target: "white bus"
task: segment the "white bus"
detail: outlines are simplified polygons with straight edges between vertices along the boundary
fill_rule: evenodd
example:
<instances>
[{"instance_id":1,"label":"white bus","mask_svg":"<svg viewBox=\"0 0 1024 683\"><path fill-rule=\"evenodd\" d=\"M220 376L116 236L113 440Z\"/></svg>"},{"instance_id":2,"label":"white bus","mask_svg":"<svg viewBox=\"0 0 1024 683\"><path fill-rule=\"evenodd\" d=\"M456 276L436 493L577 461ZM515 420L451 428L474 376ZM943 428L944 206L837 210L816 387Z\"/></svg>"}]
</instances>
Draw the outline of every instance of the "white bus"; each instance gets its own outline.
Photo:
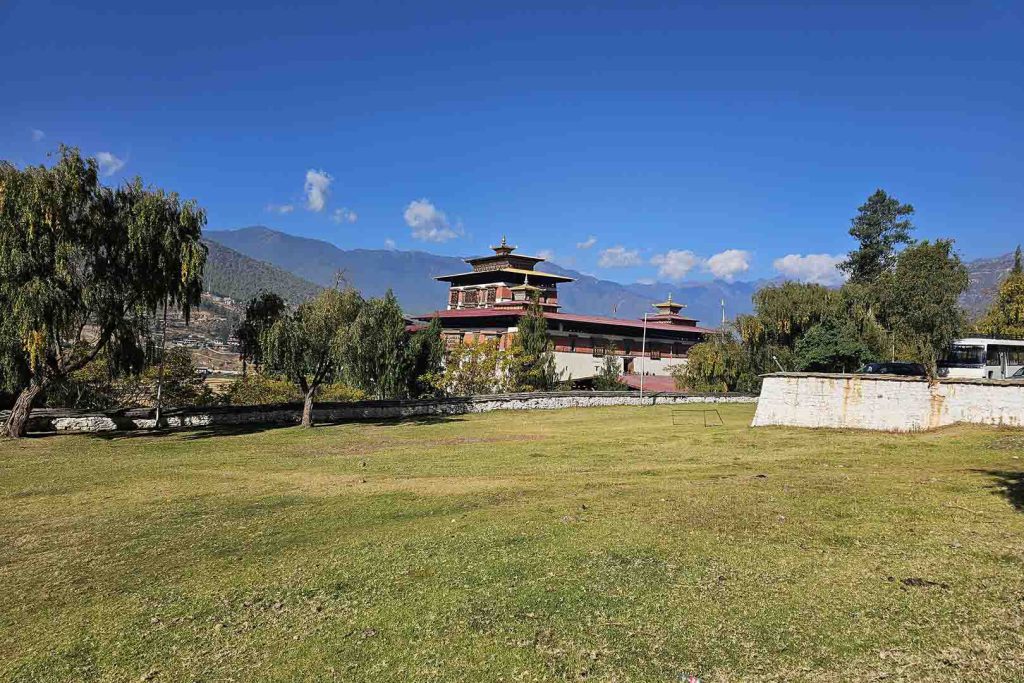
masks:
<instances>
[{"instance_id":1,"label":"white bus","mask_svg":"<svg viewBox=\"0 0 1024 683\"><path fill-rule=\"evenodd\" d=\"M938 363L940 377L955 377L993 379L1003 379L1012 376L1024 366L1024 339L1016 338L996 338L972 337L956 340L953 344L946 358Z\"/></svg>"}]
</instances>

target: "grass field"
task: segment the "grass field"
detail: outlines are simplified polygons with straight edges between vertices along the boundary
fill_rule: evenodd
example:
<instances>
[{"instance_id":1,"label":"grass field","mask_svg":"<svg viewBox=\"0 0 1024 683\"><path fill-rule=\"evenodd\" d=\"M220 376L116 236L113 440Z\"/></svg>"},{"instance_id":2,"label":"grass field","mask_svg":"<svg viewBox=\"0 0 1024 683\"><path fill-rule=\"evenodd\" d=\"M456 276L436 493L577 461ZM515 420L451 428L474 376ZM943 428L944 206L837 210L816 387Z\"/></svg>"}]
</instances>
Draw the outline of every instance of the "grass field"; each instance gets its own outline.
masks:
<instances>
[{"instance_id":1,"label":"grass field","mask_svg":"<svg viewBox=\"0 0 1024 683\"><path fill-rule=\"evenodd\" d=\"M706 428L691 414L688 425L672 426L672 408L612 408L487 414L431 421L103 438L92 436L44 437L0 444L0 679L22 681L342 680L347 681L679 681L684 674L710 681L1024 680L1024 432L964 426L916 435L749 428L752 406L721 406L725 426Z\"/></svg>"}]
</instances>

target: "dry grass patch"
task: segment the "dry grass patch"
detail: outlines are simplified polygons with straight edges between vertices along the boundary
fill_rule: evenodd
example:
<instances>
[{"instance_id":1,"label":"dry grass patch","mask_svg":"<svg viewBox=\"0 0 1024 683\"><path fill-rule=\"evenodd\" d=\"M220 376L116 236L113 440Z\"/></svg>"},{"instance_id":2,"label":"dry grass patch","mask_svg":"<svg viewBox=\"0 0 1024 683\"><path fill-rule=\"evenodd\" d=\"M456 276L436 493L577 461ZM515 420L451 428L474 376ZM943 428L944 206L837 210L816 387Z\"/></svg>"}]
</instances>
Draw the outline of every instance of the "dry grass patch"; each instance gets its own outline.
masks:
<instances>
[{"instance_id":1,"label":"dry grass patch","mask_svg":"<svg viewBox=\"0 0 1024 683\"><path fill-rule=\"evenodd\" d=\"M342 424L313 429L237 429L115 439L63 436L0 444L0 680L305 680L384 681L539 680L672 681L691 673L705 681L1024 680L1024 454L1021 431L962 426L912 435L749 428L751 406L720 406L725 427L672 426L671 407L492 413L431 421Z\"/></svg>"}]
</instances>

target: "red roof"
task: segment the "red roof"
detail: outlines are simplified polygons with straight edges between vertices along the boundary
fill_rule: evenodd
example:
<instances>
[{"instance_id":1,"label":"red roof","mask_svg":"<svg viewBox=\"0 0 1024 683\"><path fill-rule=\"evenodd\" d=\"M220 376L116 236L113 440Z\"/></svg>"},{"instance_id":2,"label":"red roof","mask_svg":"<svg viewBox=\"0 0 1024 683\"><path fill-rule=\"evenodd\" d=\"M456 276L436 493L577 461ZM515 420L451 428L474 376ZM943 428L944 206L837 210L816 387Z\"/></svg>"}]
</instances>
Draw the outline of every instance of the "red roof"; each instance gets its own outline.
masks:
<instances>
[{"instance_id":1,"label":"red roof","mask_svg":"<svg viewBox=\"0 0 1024 683\"><path fill-rule=\"evenodd\" d=\"M519 311L489 308L485 309L469 309L437 311L427 314L413 317L420 320L429 320L434 317L453 319L465 318L496 317L502 316L517 317L523 315L523 311ZM549 320L623 326L642 329L644 325L643 320L625 319L600 316L591 316L565 313L543 312L544 317ZM653 322L648 321L647 330L676 332L683 331L687 332L712 333L714 330L697 326L681 325Z\"/></svg>"},{"instance_id":2,"label":"red roof","mask_svg":"<svg viewBox=\"0 0 1024 683\"><path fill-rule=\"evenodd\" d=\"M673 377L657 375L645 375L643 378L643 387L645 391L658 392L672 392L677 391ZM632 389L639 389L641 376L636 374L624 375L619 377L620 381Z\"/></svg>"}]
</instances>

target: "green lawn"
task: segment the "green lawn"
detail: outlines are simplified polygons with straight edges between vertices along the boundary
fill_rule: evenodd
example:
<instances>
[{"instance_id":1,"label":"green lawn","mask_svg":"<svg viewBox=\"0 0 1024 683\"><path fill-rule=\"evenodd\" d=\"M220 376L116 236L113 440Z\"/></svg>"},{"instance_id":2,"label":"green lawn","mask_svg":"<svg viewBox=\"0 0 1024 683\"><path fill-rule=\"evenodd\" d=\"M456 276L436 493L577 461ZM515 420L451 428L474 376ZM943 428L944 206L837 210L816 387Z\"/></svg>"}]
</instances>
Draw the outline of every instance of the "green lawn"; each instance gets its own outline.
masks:
<instances>
[{"instance_id":1,"label":"green lawn","mask_svg":"<svg viewBox=\"0 0 1024 683\"><path fill-rule=\"evenodd\" d=\"M692 673L707 681L1024 680L1024 431L963 426L916 435L749 428L752 406L721 406L725 427L673 426L672 408L618 408L496 413L420 422L387 423L112 438L66 435L0 443L0 680L147 680L532 681L536 680L673 681Z\"/></svg>"}]
</instances>

